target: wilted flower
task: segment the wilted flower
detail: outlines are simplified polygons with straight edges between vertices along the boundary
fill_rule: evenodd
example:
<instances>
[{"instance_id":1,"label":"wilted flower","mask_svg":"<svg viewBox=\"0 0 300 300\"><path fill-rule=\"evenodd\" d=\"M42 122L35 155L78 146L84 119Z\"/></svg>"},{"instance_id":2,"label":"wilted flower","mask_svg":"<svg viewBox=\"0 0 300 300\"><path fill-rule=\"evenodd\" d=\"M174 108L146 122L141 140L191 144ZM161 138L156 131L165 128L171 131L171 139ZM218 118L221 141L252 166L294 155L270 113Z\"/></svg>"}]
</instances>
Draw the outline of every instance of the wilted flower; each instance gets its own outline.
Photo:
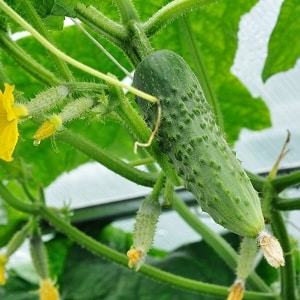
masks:
<instances>
[{"instance_id":1,"label":"wilted flower","mask_svg":"<svg viewBox=\"0 0 300 300\"><path fill-rule=\"evenodd\" d=\"M280 244L276 238L265 232L261 232L258 238L258 243L259 245L262 249L264 256L269 264L274 267L277 268L285 265L285 262L283 252Z\"/></svg>"}]
</instances>

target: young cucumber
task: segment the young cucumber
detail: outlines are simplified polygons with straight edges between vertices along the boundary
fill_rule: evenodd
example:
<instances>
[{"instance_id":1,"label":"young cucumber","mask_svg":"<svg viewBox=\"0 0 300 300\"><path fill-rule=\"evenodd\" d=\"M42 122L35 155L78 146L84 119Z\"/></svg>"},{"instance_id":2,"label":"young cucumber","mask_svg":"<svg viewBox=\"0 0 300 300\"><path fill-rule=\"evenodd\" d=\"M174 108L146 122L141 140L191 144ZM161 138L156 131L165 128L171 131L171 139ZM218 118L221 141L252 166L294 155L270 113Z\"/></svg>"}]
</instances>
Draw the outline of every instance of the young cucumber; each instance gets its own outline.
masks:
<instances>
[{"instance_id":1,"label":"young cucumber","mask_svg":"<svg viewBox=\"0 0 300 300\"><path fill-rule=\"evenodd\" d=\"M217 223L242 236L249 237L256 237L264 228L264 220L258 195L233 152L223 137L223 134L216 124L211 109L204 96L200 85L196 77L183 58L170 51L163 50L152 53L139 64L135 72L133 83L135 87L158 98L162 108L162 116L157 138L162 152L166 154L174 168L183 181L184 185L195 197L203 210L210 214ZM157 110L155 105L137 97L137 101L144 115L149 126L153 127L157 119Z\"/></svg>"}]
</instances>

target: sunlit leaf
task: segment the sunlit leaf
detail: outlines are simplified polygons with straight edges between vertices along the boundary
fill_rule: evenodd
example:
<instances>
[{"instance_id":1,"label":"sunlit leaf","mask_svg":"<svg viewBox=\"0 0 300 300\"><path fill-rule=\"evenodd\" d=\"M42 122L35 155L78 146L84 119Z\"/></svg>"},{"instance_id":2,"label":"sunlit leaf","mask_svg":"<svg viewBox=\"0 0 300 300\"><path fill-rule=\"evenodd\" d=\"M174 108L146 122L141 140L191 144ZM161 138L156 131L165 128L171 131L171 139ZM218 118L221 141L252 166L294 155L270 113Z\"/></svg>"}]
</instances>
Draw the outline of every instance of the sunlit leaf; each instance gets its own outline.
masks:
<instances>
[{"instance_id":1,"label":"sunlit leaf","mask_svg":"<svg viewBox=\"0 0 300 300\"><path fill-rule=\"evenodd\" d=\"M268 55L263 69L262 76L263 80L265 81L273 75L279 72L283 72L288 70L294 67L297 61L300 56L300 41L299 37L300 33L300 24L299 20L300 10L300 2L297 0L285 0L282 5L279 17L274 29L272 33L269 41L268 50Z\"/></svg>"},{"instance_id":2,"label":"sunlit leaf","mask_svg":"<svg viewBox=\"0 0 300 300\"><path fill-rule=\"evenodd\" d=\"M250 1L240 1L238 6L236 3L228 1L221 1L216 4L207 6L188 15L195 35L197 44L204 58L205 65L211 80L217 96L223 116L226 135L229 142L234 142L238 137L239 133L242 128L248 128L254 130L260 130L270 126L270 117L268 109L266 105L261 98L254 98L243 84L230 71L233 64L238 42L238 37L239 23L242 17L258 0L252 0ZM179 22L175 22L159 32L153 40L154 48L167 48L175 51L183 56L193 68L193 62L191 58L191 53Z\"/></svg>"}]
</instances>

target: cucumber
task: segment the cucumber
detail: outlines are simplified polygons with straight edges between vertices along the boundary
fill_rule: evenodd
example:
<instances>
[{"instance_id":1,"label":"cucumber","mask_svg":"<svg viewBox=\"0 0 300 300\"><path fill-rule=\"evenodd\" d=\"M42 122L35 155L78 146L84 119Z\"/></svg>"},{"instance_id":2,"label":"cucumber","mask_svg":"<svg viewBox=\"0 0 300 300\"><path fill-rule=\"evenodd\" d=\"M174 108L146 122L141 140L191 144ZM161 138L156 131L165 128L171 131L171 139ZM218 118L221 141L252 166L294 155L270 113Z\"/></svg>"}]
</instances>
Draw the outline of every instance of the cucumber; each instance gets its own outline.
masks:
<instances>
[{"instance_id":1,"label":"cucumber","mask_svg":"<svg viewBox=\"0 0 300 300\"><path fill-rule=\"evenodd\" d=\"M181 178L185 187L194 195L203 210L209 214L217 223L239 235L247 237L256 237L265 228L260 200L249 179L232 150L223 137L223 133L217 125L210 107L205 98L198 80L184 59L175 53L167 50L160 50L152 53L143 60L137 67L134 75L133 86L158 98L162 108L162 115L157 137L161 150L168 158L177 173ZM137 102L143 113L145 120L152 129L157 121L157 111L156 106L136 96Z\"/></svg>"}]
</instances>

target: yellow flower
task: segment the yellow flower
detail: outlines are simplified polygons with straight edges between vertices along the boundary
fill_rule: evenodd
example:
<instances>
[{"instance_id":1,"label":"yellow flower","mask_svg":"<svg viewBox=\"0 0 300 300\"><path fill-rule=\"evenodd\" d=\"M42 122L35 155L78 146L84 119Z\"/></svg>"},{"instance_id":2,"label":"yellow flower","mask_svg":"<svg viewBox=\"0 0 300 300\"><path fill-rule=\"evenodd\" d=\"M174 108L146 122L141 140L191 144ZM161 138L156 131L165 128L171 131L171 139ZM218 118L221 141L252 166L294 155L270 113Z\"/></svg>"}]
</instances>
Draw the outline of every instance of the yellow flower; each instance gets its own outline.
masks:
<instances>
[{"instance_id":1,"label":"yellow flower","mask_svg":"<svg viewBox=\"0 0 300 300\"><path fill-rule=\"evenodd\" d=\"M41 140L45 139L53 135L58 130L62 127L62 118L58 115L54 114L46 121L45 121L37 131L34 136L34 141L35 145L38 145L39 144Z\"/></svg>"},{"instance_id":2,"label":"yellow flower","mask_svg":"<svg viewBox=\"0 0 300 300\"><path fill-rule=\"evenodd\" d=\"M131 249L127 251L127 255L129 259L128 265L131 269L132 268L134 267L137 272L139 269L143 264L145 260L145 256L142 250L138 249L136 249L133 247L131 247Z\"/></svg>"},{"instance_id":3,"label":"yellow flower","mask_svg":"<svg viewBox=\"0 0 300 300\"><path fill-rule=\"evenodd\" d=\"M6 281L5 274L5 267L8 260L8 258L4 255L0 255L0 285L5 285Z\"/></svg>"},{"instance_id":4,"label":"yellow flower","mask_svg":"<svg viewBox=\"0 0 300 300\"><path fill-rule=\"evenodd\" d=\"M3 93L0 89L0 158L6 161L12 161L12 154L16 146L19 134L18 131L18 121L20 117L28 116L28 112L25 106L21 104L14 105L14 95L13 97L14 86L10 86L10 85L6 83L4 84L5 88Z\"/></svg>"},{"instance_id":5,"label":"yellow flower","mask_svg":"<svg viewBox=\"0 0 300 300\"><path fill-rule=\"evenodd\" d=\"M39 294L40 300L59 300L59 293L57 289L54 285L52 281L48 278L47 279L43 279L40 281L40 285Z\"/></svg>"},{"instance_id":6,"label":"yellow flower","mask_svg":"<svg viewBox=\"0 0 300 300\"><path fill-rule=\"evenodd\" d=\"M229 296L228 294L227 300L239 300L243 299L244 293L244 281L242 280L237 279L233 285L231 286Z\"/></svg>"}]
</instances>

